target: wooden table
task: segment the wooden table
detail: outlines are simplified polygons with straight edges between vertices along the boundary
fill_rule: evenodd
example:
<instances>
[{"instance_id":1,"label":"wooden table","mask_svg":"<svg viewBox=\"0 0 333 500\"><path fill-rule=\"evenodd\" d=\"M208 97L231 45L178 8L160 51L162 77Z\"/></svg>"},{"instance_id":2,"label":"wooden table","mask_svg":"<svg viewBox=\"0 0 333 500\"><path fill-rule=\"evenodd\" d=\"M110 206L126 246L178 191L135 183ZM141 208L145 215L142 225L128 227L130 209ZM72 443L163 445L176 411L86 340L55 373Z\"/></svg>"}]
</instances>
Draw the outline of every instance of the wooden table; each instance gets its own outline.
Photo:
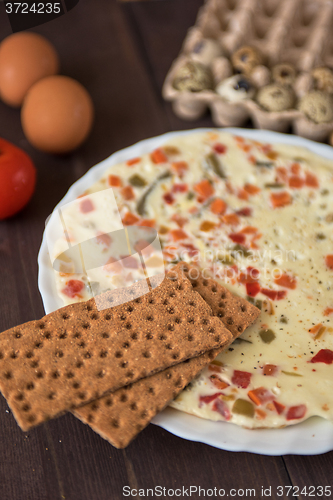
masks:
<instances>
[{"instance_id":1,"label":"wooden table","mask_svg":"<svg viewBox=\"0 0 333 500\"><path fill-rule=\"evenodd\" d=\"M0 331L42 316L44 312L37 284L37 257L46 218L71 185L92 166L112 153L139 140L173 130L213 125L209 116L189 124L176 118L161 96L162 83L171 63L178 53L187 30L193 24L202 0L165 0L153 2L120 3L113 0L81 0L78 6L65 16L40 27L36 31L47 36L61 54L61 72L82 81L92 95L96 108L96 120L93 132L83 147L73 154L60 158L46 155L34 150L25 139L20 125L19 112L0 103L0 135L26 150L32 157L38 169L38 182L35 196L27 208L13 219L0 223L0 294L1 300ZM122 490L126 484L134 488L152 488L157 485L175 489L195 485L205 488L256 488L256 498L262 498L261 487L273 489L270 498L288 498L277 495L276 486L305 486L333 485L333 452L318 456L297 456L269 457L246 453L232 453L178 438L151 424L126 450L118 451L69 413L25 434L18 428L4 400L0 396L0 500L116 500L124 498ZM11 33L2 3L0 9L0 27L1 39ZM193 494L191 498L204 498Z\"/></svg>"}]
</instances>

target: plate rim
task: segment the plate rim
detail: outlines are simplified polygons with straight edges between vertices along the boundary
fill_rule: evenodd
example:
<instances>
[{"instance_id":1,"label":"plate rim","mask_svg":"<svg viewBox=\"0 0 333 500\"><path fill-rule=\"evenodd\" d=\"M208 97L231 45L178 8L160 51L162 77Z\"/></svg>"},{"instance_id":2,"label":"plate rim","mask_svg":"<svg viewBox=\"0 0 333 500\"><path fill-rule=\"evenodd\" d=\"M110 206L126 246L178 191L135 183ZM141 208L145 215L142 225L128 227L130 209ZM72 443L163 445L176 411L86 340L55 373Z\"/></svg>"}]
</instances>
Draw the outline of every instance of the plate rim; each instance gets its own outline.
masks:
<instances>
[{"instance_id":1,"label":"plate rim","mask_svg":"<svg viewBox=\"0 0 333 500\"><path fill-rule=\"evenodd\" d=\"M152 422L179 437L189 440L206 444L223 450L247 452L276 456L288 454L313 455L324 453L333 450L333 425L330 421L317 417L313 417L300 423L280 429L247 429L225 422L204 420L199 417L181 412L169 407L155 417ZM65 195L56 206L54 210L66 203L70 202L101 177L104 171L116 164L148 152L160 146L172 138L196 133L223 132L261 141L304 147L316 154L333 161L333 150L331 146L293 135L264 130L235 128L219 128L211 127L168 132L157 136L142 140L132 145L115 152L108 157L89 169L84 175L72 184ZM44 232L38 255L38 286L46 314L64 306L56 293L55 280L51 278L52 270ZM221 429L228 426L228 432L221 436ZM239 437L231 439L230 435ZM270 444L276 441L274 447Z\"/></svg>"}]
</instances>

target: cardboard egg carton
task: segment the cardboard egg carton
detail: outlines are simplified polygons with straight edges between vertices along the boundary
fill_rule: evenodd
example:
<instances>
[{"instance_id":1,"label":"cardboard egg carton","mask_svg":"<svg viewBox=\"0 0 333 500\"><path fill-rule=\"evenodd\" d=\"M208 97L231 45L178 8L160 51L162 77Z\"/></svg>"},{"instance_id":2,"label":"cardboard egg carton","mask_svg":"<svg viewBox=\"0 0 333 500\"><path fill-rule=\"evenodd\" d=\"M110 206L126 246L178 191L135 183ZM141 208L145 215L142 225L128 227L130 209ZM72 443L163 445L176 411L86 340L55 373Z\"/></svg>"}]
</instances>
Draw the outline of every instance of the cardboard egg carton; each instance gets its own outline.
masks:
<instances>
[{"instance_id":1,"label":"cardboard egg carton","mask_svg":"<svg viewBox=\"0 0 333 500\"><path fill-rule=\"evenodd\" d=\"M333 130L333 122L318 124L308 119L303 113L296 109L277 112L267 112L253 100L249 99L237 102L228 102L213 90L206 90L198 92L180 91L173 87L173 82L178 69L187 61L191 59L195 46L204 39L212 39L217 41L221 48L222 55L214 59L210 65L214 78L215 85L229 75L223 74L230 55L243 45L249 45L259 49L265 58L265 65L269 67L281 62L292 64L298 72L294 88L298 100L312 88L311 70L316 67L324 66L333 67L333 0L207 0L198 13L196 25L189 30L179 56L174 62L168 73L163 86L163 95L166 100L172 101L174 112L181 118L191 120L198 119L209 107L214 123L219 126L241 126L250 117L257 128L267 129L283 132L292 127L294 133L307 138L320 141L325 140ZM255 82L258 87L267 84L259 82Z\"/></svg>"}]
</instances>

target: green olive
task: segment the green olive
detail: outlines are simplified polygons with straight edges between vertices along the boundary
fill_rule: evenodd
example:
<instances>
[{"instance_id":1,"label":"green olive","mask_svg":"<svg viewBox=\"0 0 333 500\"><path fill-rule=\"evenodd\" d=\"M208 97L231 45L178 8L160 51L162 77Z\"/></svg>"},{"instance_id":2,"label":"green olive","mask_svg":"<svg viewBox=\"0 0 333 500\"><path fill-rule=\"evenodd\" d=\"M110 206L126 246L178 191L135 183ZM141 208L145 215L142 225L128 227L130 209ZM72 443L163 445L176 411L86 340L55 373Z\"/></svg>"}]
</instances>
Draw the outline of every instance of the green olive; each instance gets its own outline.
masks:
<instances>
[{"instance_id":1,"label":"green olive","mask_svg":"<svg viewBox=\"0 0 333 500\"><path fill-rule=\"evenodd\" d=\"M237 399L234 404L232 408L232 412L236 414L238 414L252 418L254 417L254 407L252 403L246 400L242 399Z\"/></svg>"},{"instance_id":2,"label":"green olive","mask_svg":"<svg viewBox=\"0 0 333 500\"><path fill-rule=\"evenodd\" d=\"M147 182L139 175L138 174L134 174L129 178L129 182L132 186L137 187L142 187L146 186Z\"/></svg>"},{"instance_id":3,"label":"green olive","mask_svg":"<svg viewBox=\"0 0 333 500\"><path fill-rule=\"evenodd\" d=\"M266 330L261 330L259 333L260 336L262 341L267 344L270 344L276 337L275 333L270 329L264 329Z\"/></svg>"}]
</instances>

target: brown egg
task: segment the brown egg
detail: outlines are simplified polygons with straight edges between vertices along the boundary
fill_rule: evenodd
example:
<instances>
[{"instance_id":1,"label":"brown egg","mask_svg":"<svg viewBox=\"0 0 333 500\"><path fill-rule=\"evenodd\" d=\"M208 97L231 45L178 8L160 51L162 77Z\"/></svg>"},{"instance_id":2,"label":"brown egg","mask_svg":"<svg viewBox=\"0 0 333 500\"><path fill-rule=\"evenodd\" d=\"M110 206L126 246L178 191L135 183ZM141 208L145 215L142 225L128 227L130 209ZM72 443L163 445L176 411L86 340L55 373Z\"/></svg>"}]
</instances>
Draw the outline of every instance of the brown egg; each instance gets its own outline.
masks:
<instances>
[{"instance_id":1,"label":"brown egg","mask_svg":"<svg viewBox=\"0 0 333 500\"><path fill-rule=\"evenodd\" d=\"M66 153L76 148L84 141L91 129L94 112L92 100L86 89L77 81L66 76L57 75L45 78L36 83L29 91L24 101L21 113L21 119L23 130L27 138L34 147L43 151L51 153Z\"/></svg>"},{"instance_id":2,"label":"brown egg","mask_svg":"<svg viewBox=\"0 0 333 500\"><path fill-rule=\"evenodd\" d=\"M0 45L0 96L3 101L11 106L17 107L21 105L26 94L30 87L39 80L45 77L57 74L59 69L59 58L54 48L48 40L39 34L28 32L22 32L11 35L4 39Z\"/></svg>"}]
</instances>

